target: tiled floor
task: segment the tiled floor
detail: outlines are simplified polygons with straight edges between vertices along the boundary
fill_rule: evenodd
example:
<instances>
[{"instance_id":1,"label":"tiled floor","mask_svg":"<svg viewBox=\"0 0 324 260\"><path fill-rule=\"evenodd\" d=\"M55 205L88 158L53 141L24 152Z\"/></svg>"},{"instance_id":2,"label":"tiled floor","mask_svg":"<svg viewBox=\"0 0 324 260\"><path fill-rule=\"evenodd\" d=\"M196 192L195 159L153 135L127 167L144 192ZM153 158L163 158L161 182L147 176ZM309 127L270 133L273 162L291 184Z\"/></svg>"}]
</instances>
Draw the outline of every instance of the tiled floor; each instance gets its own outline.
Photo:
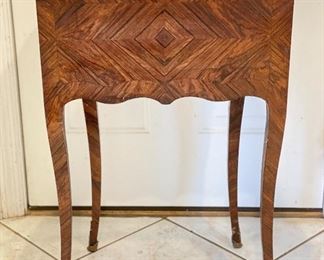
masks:
<instances>
[{"instance_id":1,"label":"tiled floor","mask_svg":"<svg viewBox=\"0 0 324 260\"><path fill-rule=\"evenodd\" d=\"M99 241L99 250L95 253L89 254L86 248L87 244L90 218L86 217L73 217L73 259L86 259L139 260L158 260L162 259L171 260L201 260L246 259L257 260L262 259L261 250L259 219L247 217L240 218L243 247L235 250L230 243L230 225L229 218L219 217L174 217L165 219L144 217L134 218L119 218L101 217ZM25 217L0 221L0 260L43 260L59 258L59 225L57 217L44 217L29 216ZM310 219L276 218L274 228L274 254L277 259L286 260L324 260L324 219Z\"/></svg>"}]
</instances>

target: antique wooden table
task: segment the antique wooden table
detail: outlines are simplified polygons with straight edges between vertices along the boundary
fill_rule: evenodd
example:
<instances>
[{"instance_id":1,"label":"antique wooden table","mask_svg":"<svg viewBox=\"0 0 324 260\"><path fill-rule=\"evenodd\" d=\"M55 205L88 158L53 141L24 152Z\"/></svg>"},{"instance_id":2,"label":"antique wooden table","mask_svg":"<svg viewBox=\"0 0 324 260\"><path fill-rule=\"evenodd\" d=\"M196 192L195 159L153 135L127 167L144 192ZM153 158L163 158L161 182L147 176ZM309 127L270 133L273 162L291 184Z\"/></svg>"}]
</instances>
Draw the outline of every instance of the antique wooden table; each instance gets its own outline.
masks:
<instances>
[{"instance_id":1,"label":"antique wooden table","mask_svg":"<svg viewBox=\"0 0 324 260\"><path fill-rule=\"evenodd\" d=\"M149 97L166 105L181 97L193 96L215 101L230 100L229 169L229 185L230 211L232 226L232 239L234 247L240 247L241 243L237 210L237 162L241 120L245 96L257 96L267 101L267 119L266 149L262 182L261 209L262 242L264 260L273 259L272 238L274 195L277 171L285 122L291 30L292 24L293 0L37 0L37 10L41 53L44 96L48 133L56 180L59 204L61 232L61 259L71 259L71 227L72 219L70 181L64 131L64 120L63 107L68 101L83 98L89 142L92 177L92 216L89 245L88 250L96 251L100 209L101 169L99 135L96 102L115 103L138 97Z\"/></svg>"}]
</instances>

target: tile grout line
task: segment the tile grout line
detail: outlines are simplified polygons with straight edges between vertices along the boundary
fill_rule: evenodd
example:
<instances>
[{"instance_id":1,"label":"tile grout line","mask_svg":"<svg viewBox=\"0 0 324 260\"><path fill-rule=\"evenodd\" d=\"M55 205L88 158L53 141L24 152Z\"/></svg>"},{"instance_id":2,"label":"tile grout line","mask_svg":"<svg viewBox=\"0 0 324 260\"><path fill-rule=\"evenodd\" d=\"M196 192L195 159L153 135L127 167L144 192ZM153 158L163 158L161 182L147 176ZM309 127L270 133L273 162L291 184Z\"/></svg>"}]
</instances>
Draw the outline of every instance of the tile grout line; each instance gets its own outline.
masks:
<instances>
[{"instance_id":1,"label":"tile grout line","mask_svg":"<svg viewBox=\"0 0 324 260\"><path fill-rule=\"evenodd\" d=\"M50 257L56 260L59 259L55 257L33 242L16 231L8 226L4 223L0 221L0 225L1 225L18 236L19 237L23 239L25 241L38 249Z\"/></svg>"},{"instance_id":2,"label":"tile grout line","mask_svg":"<svg viewBox=\"0 0 324 260\"><path fill-rule=\"evenodd\" d=\"M166 219L166 220L174 224L190 233L191 233L200 238L218 247L235 256L241 258L239 259L248 260L243 257L237 254L222 246L207 238L181 225L167 218Z\"/></svg>"},{"instance_id":3,"label":"tile grout line","mask_svg":"<svg viewBox=\"0 0 324 260\"><path fill-rule=\"evenodd\" d=\"M276 258L274 259L276 260L283 259L281 258L289 254L293 251L305 244L307 243L321 234L324 233L324 229L320 231L307 239L293 247L287 251Z\"/></svg>"},{"instance_id":4,"label":"tile grout line","mask_svg":"<svg viewBox=\"0 0 324 260\"><path fill-rule=\"evenodd\" d=\"M169 219L166 217L160 217L162 218L158 220L141 228L130 233L103 246L99 248L96 252L122 240L130 236L150 227L164 220L165 220L179 227L212 244L241 259L246 260L246 259L239 255L226 248L199 234L174 221ZM49 253L39 246L10 227L1 221L0 220L0 225L12 232L24 240L28 243L40 250L47 255L52 258L57 260L59 258L57 258ZM324 233L324 229L323 229L313 235L302 242L293 247L284 253L275 258L275 260L278 260L289 254L293 251L315 238L323 233ZM88 256L94 254L95 252L93 253L88 253L84 255L77 258L76 259L76 260L83 259Z\"/></svg>"},{"instance_id":5,"label":"tile grout line","mask_svg":"<svg viewBox=\"0 0 324 260\"><path fill-rule=\"evenodd\" d=\"M137 230L134 231L111 242L99 248L98 249L98 250L94 252L88 253L87 254L77 258L75 259L78 260L83 259L88 256L94 254L99 251L107 247L124 239L139 232L156 224L166 219L164 218L162 218L158 220Z\"/></svg>"}]
</instances>

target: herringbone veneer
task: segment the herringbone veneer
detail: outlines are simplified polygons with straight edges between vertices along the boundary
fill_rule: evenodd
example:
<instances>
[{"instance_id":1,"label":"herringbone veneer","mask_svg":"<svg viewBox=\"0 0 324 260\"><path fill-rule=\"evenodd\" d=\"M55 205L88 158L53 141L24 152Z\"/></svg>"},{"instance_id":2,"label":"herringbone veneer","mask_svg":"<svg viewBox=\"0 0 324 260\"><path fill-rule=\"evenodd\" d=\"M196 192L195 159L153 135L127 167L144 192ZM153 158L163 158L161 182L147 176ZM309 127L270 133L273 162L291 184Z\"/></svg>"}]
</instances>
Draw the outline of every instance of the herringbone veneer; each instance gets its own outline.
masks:
<instances>
[{"instance_id":1,"label":"herringbone veneer","mask_svg":"<svg viewBox=\"0 0 324 260\"><path fill-rule=\"evenodd\" d=\"M264 259L273 259L272 234L273 202L277 170L285 121L293 0L37 0L37 8L42 65L44 97L48 131L57 185L61 221L62 259L70 259L71 251L71 192L63 124L63 106L71 100L82 98L84 102L91 159L93 198L93 217L91 228L89 250L96 251L100 206L100 154L96 102L115 103L138 97L148 97L166 104L180 97L195 96L215 101L231 100L231 114L229 152L229 180L231 216L234 246L241 246L241 242L237 216L237 159L242 111L245 96L257 96L266 100L268 109L268 122L267 149L264 159L264 170L262 184L262 209L261 216Z\"/></svg>"}]
</instances>

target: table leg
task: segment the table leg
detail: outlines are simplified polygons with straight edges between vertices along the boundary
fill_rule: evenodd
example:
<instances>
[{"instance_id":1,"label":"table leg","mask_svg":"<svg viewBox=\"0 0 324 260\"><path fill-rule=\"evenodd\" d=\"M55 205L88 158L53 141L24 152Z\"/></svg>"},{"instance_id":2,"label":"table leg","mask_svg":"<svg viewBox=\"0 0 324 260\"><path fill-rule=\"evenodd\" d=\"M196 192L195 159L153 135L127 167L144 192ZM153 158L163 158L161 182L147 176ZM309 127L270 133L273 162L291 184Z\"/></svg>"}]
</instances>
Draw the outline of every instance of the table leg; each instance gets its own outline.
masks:
<instances>
[{"instance_id":1,"label":"table leg","mask_svg":"<svg viewBox=\"0 0 324 260\"><path fill-rule=\"evenodd\" d=\"M264 170L262 178L261 205L261 225L262 243L264 260L273 260L273 221L274 203L274 199L276 180L279 160L284 130L285 120L285 109L279 109L278 106L282 106L286 103L283 101L278 105L272 104L268 105L268 115L265 146L264 163Z\"/></svg>"},{"instance_id":2,"label":"table leg","mask_svg":"<svg viewBox=\"0 0 324 260\"><path fill-rule=\"evenodd\" d=\"M72 242L71 238L72 234L72 210L71 195L70 178L68 162L68 157L65 140L64 121L63 108L60 109L60 111L48 113L46 119L47 117L47 125L48 135L50 147L53 163L56 182L57 191L59 207L60 226L61 238L61 260L71 260L71 246Z\"/></svg>"},{"instance_id":3,"label":"table leg","mask_svg":"<svg viewBox=\"0 0 324 260\"><path fill-rule=\"evenodd\" d=\"M230 213L232 233L232 242L234 248L238 248L242 247L238 216L237 195L237 186L238 164L240 134L242 118L243 109L244 105L244 97L230 102L230 110L229 133L228 161L228 181L229 199Z\"/></svg>"},{"instance_id":4,"label":"table leg","mask_svg":"<svg viewBox=\"0 0 324 260\"><path fill-rule=\"evenodd\" d=\"M98 119L96 101L83 100L83 103L86 121L88 138L90 157L91 171L92 193L92 217L90 230L89 239L88 251L93 252L97 251L98 243L98 239L97 241L98 233L99 223L101 204L101 168L100 145L100 141Z\"/></svg>"}]
</instances>

